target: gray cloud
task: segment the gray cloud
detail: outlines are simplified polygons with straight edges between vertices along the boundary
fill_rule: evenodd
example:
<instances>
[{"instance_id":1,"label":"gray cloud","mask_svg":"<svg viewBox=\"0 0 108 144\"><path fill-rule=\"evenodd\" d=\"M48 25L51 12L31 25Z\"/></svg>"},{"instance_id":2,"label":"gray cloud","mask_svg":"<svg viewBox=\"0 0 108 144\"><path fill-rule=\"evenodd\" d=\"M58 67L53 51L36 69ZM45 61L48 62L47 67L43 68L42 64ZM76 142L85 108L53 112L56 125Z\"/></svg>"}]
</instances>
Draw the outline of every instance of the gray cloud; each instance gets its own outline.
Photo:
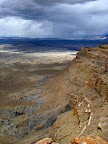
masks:
<instances>
[{"instance_id":1,"label":"gray cloud","mask_svg":"<svg viewBox=\"0 0 108 144\"><path fill-rule=\"evenodd\" d=\"M34 2L42 5L52 5L60 3L74 4L80 3L78 4L83 3L84 3L92 1L97 1L95 0L58 0L60 1L56 0L51 0L53 1L49 0L44 0L46 1L42 0L33 0Z\"/></svg>"},{"instance_id":2,"label":"gray cloud","mask_svg":"<svg viewBox=\"0 0 108 144\"><path fill-rule=\"evenodd\" d=\"M107 23L108 15L108 8L107 10L108 1L106 0L53 0L30 0L32 1L24 0L1 0L0 3L0 27L1 35L16 35L20 36L39 37L49 36L64 37L70 37L78 35L89 34L103 34L107 32L108 32L108 21Z\"/></svg>"},{"instance_id":3,"label":"gray cloud","mask_svg":"<svg viewBox=\"0 0 108 144\"><path fill-rule=\"evenodd\" d=\"M44 15L50 15L51 10L52 11L55 12L52 9L60 4L77 4L84 3L92 1L97 1L95 0L58 0L60 1L56 0L29 0L31 1L25 0L13 0L15 1L11 0L1 0L0 11L0 17L9 16L17 16L28 19L31 19L29 18L34 19L32 18L37 19L35 18L40 19L44 18Z\"/></svg>"}]
</instances>

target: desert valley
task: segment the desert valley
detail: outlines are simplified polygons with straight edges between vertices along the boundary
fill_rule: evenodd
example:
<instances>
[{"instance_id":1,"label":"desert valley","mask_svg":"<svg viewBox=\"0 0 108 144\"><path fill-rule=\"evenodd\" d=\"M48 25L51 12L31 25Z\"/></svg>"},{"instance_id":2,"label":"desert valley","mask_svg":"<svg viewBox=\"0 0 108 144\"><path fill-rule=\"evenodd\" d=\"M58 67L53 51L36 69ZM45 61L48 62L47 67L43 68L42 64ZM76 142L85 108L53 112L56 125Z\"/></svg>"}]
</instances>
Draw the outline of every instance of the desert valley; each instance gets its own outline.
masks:
<instances>
[{"instance_id":1,"label":"desert valley","mask_svg":"<svg viewBox=\"0 0 108 144\"><path fill-rule=\"evenodd\" d=\"M76 140L75 137L82 138L82 143L85 142L87 144L87 138L92 143L101 142L98 144L107 144L108 138L108 71L108 45L103 45L92 48L83 48L79 51L74 51L62 52L60 51L56 53L51 51L46 53L45 52L33 53L26 53L20 52L13 50L11 45L7 44L5 45L0 45L0 140L1 144L45 144L53 143L60 144L80 144L81 139ZM45 142L39 141L44 138L47 138ZM94 140L89 137L93 137L97 136ZM86 138L82 137L87 134ZM9 46L11 49L8 49Z\"/></svg>"}]
</instances>

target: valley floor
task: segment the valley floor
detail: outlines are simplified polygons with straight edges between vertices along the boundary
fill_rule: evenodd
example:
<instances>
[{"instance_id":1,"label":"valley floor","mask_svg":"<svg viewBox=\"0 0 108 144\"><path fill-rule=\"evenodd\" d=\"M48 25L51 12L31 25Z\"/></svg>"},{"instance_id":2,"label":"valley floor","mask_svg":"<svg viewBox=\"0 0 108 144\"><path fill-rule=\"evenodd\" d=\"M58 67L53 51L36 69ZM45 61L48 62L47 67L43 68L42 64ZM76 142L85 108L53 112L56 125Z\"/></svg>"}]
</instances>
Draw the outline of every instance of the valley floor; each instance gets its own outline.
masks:
<instances>
[{"instance_id":1,"label":"valley floor","mask_svg":"<svg viewBox=\"0 0 108 144\"><path fill-rule=\"evenodd\" d=\"M16 118L23 115L28 115L32 114L33 109L38 110L39 106L40 108L41 106L44 101L45 100L41 98L40 93L41 90L44 84L52 75L68 66L73 58L75 57L76 52L60 52L56 53L56 52L33 53L15 52L14 47L12 47L14 49L10 50L5 50L9 47L11 47L10 45L0 45L0 118L0 127L2 127L2 120L6 119L10 119ZM10 142L11 143L17 143L11 141L15 141L10 137L1 135L0 137L0 141L9 144L9 140ZM15 135L11 133L10 135ZM15 110L16 108L17 106L17 110ZM18 122L22 120L20 118L20 120ZM27 113L29 110L28 114Z\"/></svg>"}]
</instances>

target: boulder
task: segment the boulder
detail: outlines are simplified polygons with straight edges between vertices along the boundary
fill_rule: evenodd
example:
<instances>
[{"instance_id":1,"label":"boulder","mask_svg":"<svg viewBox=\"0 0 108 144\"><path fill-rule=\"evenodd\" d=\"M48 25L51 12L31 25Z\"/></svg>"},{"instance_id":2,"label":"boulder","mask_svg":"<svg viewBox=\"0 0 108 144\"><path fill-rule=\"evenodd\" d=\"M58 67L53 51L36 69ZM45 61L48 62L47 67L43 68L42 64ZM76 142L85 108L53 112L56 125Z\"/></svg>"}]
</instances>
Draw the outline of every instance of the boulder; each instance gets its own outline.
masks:
<instances>
[{"instance_id":1,"label":"boulder","mask_svg":"<svg viewBox=\"0 0 108 144\"><path fill-rule=\"evenodd\" d=\"M49 144L53 141L52 140L51 138L45 138L41 140L34 144Z\"/></svg>"},{"instance_id":2,"label":"boulder","mask_svg":"<svg viewBox=\"0 0 108 144\"><path fill-rule=\"evenodd\" d=\"M74 138L71 140L71 144L108 144L108 142L105 141L98 136L95 137L95 139L87 135L83 138Z\"/></svg>"}]
</instances>

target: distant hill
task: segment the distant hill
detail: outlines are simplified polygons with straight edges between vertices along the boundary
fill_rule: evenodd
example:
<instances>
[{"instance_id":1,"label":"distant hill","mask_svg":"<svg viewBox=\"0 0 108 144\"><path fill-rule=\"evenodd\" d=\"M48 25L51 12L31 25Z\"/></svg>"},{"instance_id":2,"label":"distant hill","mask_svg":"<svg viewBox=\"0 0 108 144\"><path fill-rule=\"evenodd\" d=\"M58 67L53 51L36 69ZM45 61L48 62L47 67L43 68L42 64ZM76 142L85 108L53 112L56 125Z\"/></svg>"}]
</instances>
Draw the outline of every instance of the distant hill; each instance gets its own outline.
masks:
<instances>
[{"instance_id":1,"label":"distant hill","mask_svg":"<svg viewBox=\"0 0 108 144\"><path fill-rule=\"evenodd\" d=\"M103 38L100 39L100 38L90 40L85 38L86 39L65 39L49 38L22 38L18 37L20 38L14 37L12 38L8 37L1 37L0 40L0 44L10 44L14 46L18 46L15 48L19 51L26 51L30 52L31 50L36 51L47 51L58 50L62 51L73 50L78 51L83 47L95 47L99 45L103 45L108 43L108 38L105 39Z\"/></svg>"}]
</instances>

